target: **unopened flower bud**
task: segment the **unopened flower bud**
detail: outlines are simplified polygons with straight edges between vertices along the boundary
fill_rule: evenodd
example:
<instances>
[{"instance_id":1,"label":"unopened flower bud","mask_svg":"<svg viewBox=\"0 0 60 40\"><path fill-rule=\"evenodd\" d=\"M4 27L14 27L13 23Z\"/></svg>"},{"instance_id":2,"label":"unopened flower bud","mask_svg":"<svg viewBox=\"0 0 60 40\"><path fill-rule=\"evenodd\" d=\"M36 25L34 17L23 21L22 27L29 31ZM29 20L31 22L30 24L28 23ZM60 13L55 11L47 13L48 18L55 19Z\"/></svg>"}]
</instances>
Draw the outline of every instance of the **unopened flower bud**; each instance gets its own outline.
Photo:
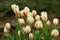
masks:
<instances>
[{"instance_id":1,"label":"unopened flower bud","mask_svg":"<svg viewBox=\"0 0 60 40\"><path fill-rule=\"evenodd\" d=\"M53 18L53 24L56 25L57 25L59 21L56 17L54 20Z\"/></svg>"},{"instance_id":2,"label":"unopened flower bud","mask_svg":"<svg viewBox=\"0 0 60 40\"><path fill-rule=\"evenodd\" d=\"M6 23L5 26L6 28L10 30L11 27L10 23Z\"/></svg>"},{"instance_id":3,"label":"unopened flower bud","mask_svg":"<svg viewBox=\"0 0 60 40\"><path fill-rule=\"evenodd\" d=\"M5 27L4 28L4 33L7 33L11 31Z\"/></svg>"},{"instance_id":4,"label":"unopened flower bud","mask_svg":"<svg viewBox=\"0 0 60 40\"><path fill-rule=\"evenodd\" d=\"M23 29L26 34L30 32L31 30L30 26L26 26L26 28L23 28Z\"/></svg>"},{"instance_id":5,"label":"unopened flower bud","mask_svg":"<svg viewBox=\"0 0 60 40\"><path fill-rule=\"evenodd\" d=\"M38 21L37 20L34 27L40 29L44 28L43 27L43 24L41 20Z\"/></svg>"},{"instance_id":6,"label":"unopened flower bud","mask_svg":"<svg viewBox=\"0 0 60 40\"><path fill-rule=\"evenodd\" d=\"M48 26L50 26L51 22L49 21L47 21L46 24Z\"/></svg>"},{"instance_id":7,"label":"unopened flower bud","mask_svg":"<svg viewBox=\"0 0 60 40\"><path fill-rule=\"evenodd\" d=\"M19 29L18 34L20 37L20 31Z\"/></svg>"},{"instance_id":8,"label":"unopened flower bud","mask_svg":"<svg viewBox=\"0 0 60 40\"><path fill-rule=\"evenodd\" d=\"M20 11L21 18L25 18L24 11L23 9L22 11Z\"/></svg>"},{"instance_id":9,"label":"unopened flower bud","mask_svg":"<svg viewBox=\"0 0 60 40\"><path fill-rule=\"evenodd\" d=\"M21 26L24 26L25 24L24 19L19 18L18 21Z\"/></svg>"},{"instance_id":10,"label":"unopened flower bud","mask_svg":"<svg viewBox=\"0 0 60 40\"><path fill-rule=\"evenodd\" d=\"M14 4L12 4L11 7L14 13L17 14L19 13L19 9L18 5Z\"/></svg>"},{"instance_id":11,"label":"unopened flower bud","mask_svg":"<svg viewBox=\"0 0 60 40\"><path fill-rule=\"evenodd\" d=\"M35 17L37 14L36 10L33 10L32 12L32 16Z\"/></svg>"},{"instance_id":12,"label":"unopened flower bud","mask_svg":"<svg viewBox=\"0 0 60 40\"><path fill-rule=\"evenodd\" d=\"M26 18L28 19L27 20L28 24L33 24L34 22L34 18L30 16Z\"/></svg>"},{"instance_id":13,"label":"unopened flower bud","mask_svg":"<svg viewBox=\"0 0 60 40\"><path fill-rule=\"evenodd\" d=\"M40 16L38 15L36 15L35 18L36 20L40 20Z\"/></svg>"},{"instance_id":14,"label":"unopened flower bud","mask_svg":"<svg viewBox=\"0 0 60 40\"><path fill-rule=\"evenodd\" d=\"M31 33L29 33L29 39L32 40L33 40L33 34Z\"/></svg>"},{"instance_id":15,"label":"unopened flower bud","mask_svg":"<svg viewBox=\"0 0 60 40\"><path fill-rule=\"evenodd\" d=\"M41 17L44 22L47 22L48 19L47 12L41 12Z\"/></svg>"},{"instance_id":16,"label":"unopened flower bud","mask_svg":"<svg viewBox=\"0 0 60 40\"><path fill-rule=\"evenodd\" d=\"M31 11L30 10L28 7L25 7L24 10L25 14L26 14Z\"/></svg>"},{"instance_id":17,"label":"unopened flower bud","mask_svg":"<svg viewBox=\"0 0 60 40\"><path fill-rule=\"evenodd\" d=\"M57 37L59 35L59 31L57 29L53 29L55 30L52 30L51 34L53 37Z\"/></svg>"}]
</instances>

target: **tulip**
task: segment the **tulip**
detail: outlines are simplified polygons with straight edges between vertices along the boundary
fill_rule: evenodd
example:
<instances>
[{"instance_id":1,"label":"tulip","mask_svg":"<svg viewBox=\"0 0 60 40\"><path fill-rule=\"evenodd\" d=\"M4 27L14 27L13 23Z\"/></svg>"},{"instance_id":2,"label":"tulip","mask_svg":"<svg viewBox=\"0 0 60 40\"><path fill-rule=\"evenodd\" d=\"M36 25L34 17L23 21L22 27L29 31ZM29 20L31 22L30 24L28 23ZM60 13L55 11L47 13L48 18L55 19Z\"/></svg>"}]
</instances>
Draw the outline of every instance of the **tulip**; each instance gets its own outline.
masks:
<instances>
[{"instance_id":1,"label":"tulip","mask_svg":"<svg viewBox=\"0 0 60 40\"><path fill-rule=\"evenodd\" d=\"M29 39L32 40L33 40L33 34L31 33L29 33Z\"/></svg>"},{"instance_id":2,"label":"tulip","mask_svg":"<svg viewBox=\"0 0 60 40\"><path fill-rule=\"evenodd\" d=\"M32 16L35 17L37 13L36 10L33 10L32 12Z\"/></svg>"},{"instance_id":3,"label":"tulip","mask_svg":"<svg viewBox=\"0 0 60 40\"><path fill-rule=\"evenodd\" d=\"M28 24L33 24L34 22L34 18L30 16L26 18L28 19L27 20Z\"/></svg>"},{"instance_id":4,"label":"tulip","mask_svg":"<svg viewBox=\"0 0 60 40\"><path fill-rule=\"evenodd\" d=\"M24 19L20 18L19 17L18 21L21 26L24 26L25 24Z\"/></svg>"},{"instance_id":5,"label":"tulip","mask_svg":"<svg viewBox=\"0 0 60 40\"><path fill-rule=\"evenodd\" d=\"M5 26L9 31L11 27L10 23L6 23Z\"/></svg>"},{"instance_id":6,"label":"tulip","mask_svg":"<svg viewBox=\"0 0 60 40\"><path fill-rule=\"evenodd\" d=\"M4 29L4 33L6 33L10 32L10 29L7 29L5 26Z\"/></svg>"},{"instance_id":7,"label":"tulip","mask_svg":"<svg viewBox=\"0 0 60 40\"><path fill-rule=\"evenodd\" d=\"M40 20L40 16L38 15L36 15L35 18L36 20Z\"/></svg>"},{"instance_id":8,"label":"tulip","mask_svg":"<svg viewBox=\"0 0 60 40\"><path fill-rule=\"evenodd\" d=\"M25 10L21 10L20 12L21 18L25 18L24 11Z\"/></svg>"},{"instance_id":9,"label":"tulip","mask_svg":"<svg viewBox=\"0 0 60 40\"><path fill-rule=\"evenodd\" d=\"M51 22L48 20L46 23L47 26L50 26Z\"/></svg>"},{"instance_id":10,"label":"tulip","mask_svg":"<svg viewBox=\"0 0 60 40\"><path fill-rule=\"evenodd\" d=\"M26 34L30 32L31 30L30 26L26 26L26 28L23 28L23 30Z\"/></svg>"},{"instance_id":11,"label":"tulip","mask_svg":"<svg viewBox=\"0 0 60 40\"><path fill-rule=\"evenodd\" d=\"M12 4L11 7L15 14L18 14L19 13L19 9L18 5L14 4Z\"/></svg>"},{"instance_id":12,"label":"tulip","mask_svg":"<svg viewBox=\"0 0 60 40\"><path fill-rule=\"evenodd\" d=\"M47 22L48 19L47 12L41 12L41 17L44 22Z\"/></svg>"},{"instance_id":13,"label":"tulip","mask_svg":"<svg viewBox=\"0 0 60 40\"><path fill-rule=\"evenodd\" d=\"M18 34L20 37L20 30L18 30Z\"/></svg>"},{"instance_id":14,"label":"tulip","mask_svg":"<svg viewBox=\"0 0 60 40\"><path fill-rule=\"evenodd\" d=\"M43 24L41 20L38 21L37 20L34 27L40 29L44 28L43 27Z\"/></svg>"},{"instance_id":15,"label":"tulip","mask_svg":"<svg viewBox=\"0 0 60 40\"><path fill-rule=\"evenodd\" d=\"M58 24L59 20L56 18L53 19L53 24L56 25Z\"/></svg>"},{"instance_id":16,"label":"tulip","mask_svg":"<svg viewBox=\"0 0 60 40\"><path fill-rule=\"evenodd\" d=\"M27 7L24 8L25 12L30 12L30 9Z\"/></svg>"},{"instance_id":17,"label":"tulip","mask_svg":"<svg viewBox=\"0 0 60 40\"><path fill-rule=\"evenodd\" d=\"M59 31L57 29L53 29L51 33L51 34L53 37L57 37L59 35Z\"/></svg>"},{"instance_id":18,"label":"tulip","mask_svg":"<svg viewBox=\"0 0 60 40\"><path fill-rule=\"evenodd\" d=\"M26 8L25 6L24 11L25 16L27 16L27 13L31 11L30 10L27 6Z\"/></svg>"}]
</instances>

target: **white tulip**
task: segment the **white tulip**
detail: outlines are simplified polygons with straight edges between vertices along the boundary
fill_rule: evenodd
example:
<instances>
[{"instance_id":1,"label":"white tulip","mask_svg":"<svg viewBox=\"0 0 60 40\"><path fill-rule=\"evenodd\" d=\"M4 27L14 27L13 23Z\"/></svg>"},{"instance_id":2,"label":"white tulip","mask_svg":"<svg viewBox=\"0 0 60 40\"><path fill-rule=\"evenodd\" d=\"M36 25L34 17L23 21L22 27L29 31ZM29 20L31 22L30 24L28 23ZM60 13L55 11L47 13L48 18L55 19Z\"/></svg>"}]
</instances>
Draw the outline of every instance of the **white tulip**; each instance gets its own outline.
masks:
<instances>
[{"instance_id":1,"label":"white tulip","mask_svg":"<svg viewBox=\"0 0 60 40\"><path fill-rule=\"evenodd\" d=\"M20 37L20 30L18 30L18 34Z\"/></svg>"},{"instance_id":2,"label":"white tulip","mask_svg":"<svg viewBox=\"0 0 60 40\"><path fill-rule=\"evenodd\" d=\"M58 24L59 20L56 18L53 19L53 24L56 25Z\"/></svg>"},{"instance_id":3,"label":"white tulip","mask_svg":"<svg viewBox=\"0 0 60 40\"><path fill-rule=\"evenodd\" d=\"M51 34L53 37L57 37L59 35L59 31L57 29L53 29L55 30L52 30Z\"/></svg>"},{"instance_id":4,"label":"white tulip","mask_svg":"<svg viewBox=\"0 0 60 40\"><path fill-rule=\"evenodd\" d=\"M47 12L41 12L41 17L44 22L46 22L48 19Z\"/></svg>"},{"instance_id":5,"label":"white tulip","mask_svg":"<svg viewBox=\"0 0 60 40\"><path fill-rule=\"evenodd\" d=\"M36 10L33 10L32 12L32 16L35 17L37 14Z\"/></svg>"},{"instance_id":6,"label":"white tulip","mask_svg":"<svg viewBox=\"0 0 60 40\"><path fill-rule=\"evenodd\" d=\"M27 20L28 24L33 24L34 22L34 18L30 16L26 18L28 19Z\"/></svg>"},{"instance_id":7,"label":"white tulip","mask_svg":"<svg viewBox=\"0 0 60 40\"><path fill-rule=\"evenodd\" d=\"M7 33L11 31L5 27L4 28L4 33Z\"/></svg>"},{"instance_id":8,"label":"white tulip","mask_svg":"<svg viewBox=\"0 0 60 40\"><path fill-rule=\"evenodd\" d=\"M20 18L19 17L18 21L21 26L24 26L25 24L25 23L24 19Z\"/></svg>"},{"instance_id":9,"label":"white tulip","mask_svg":"<svg viewBox=\"0 0 60 40\"><path fill-rule=\"evenodd\" d=\"M44 28L43 27L43 24L41 20L38 21L37 20L34 27L40 29Z\"/></svg>"},{"instance_id":10,"label":"white tulip","mask_svg":"<svg viewBox=\"0 0 60 40\"><path fill-rule=\"evenodd\" d=\"M50 26L51 22L48 20L46 23L47 26Z\"/></svg>"},{"instance_id":11,"label":"white tulip","mask_svg":"<svg viewBox=\"0 0 60 40\"><path fill-rule=\"evenodd\" d=\"M23 29L25 33L29 33L31 30L30 26L26 26L26 28L23 28Z\"/></svg>"},{"instance_id":12,"label":"white tulip","mask_svg":"<svg viewBox=\"0 0 60 40\"><path fill-rule=\"evenodd\" d=\"M27 6L26 8L25 6L24 11L26 13L30 12L30 10Z\"/></svg>"},{"instance_id":13,"label":"white tulip","mask_svg":"<svg viewBox=\"0 0 60 40\"><path fill-rule=\"evenodd\" d=\"M36 15L35 18L36 20L40 20L40 16L38 15Z\"/></svg>"},{"instance_id":14,"label":"white tulip","mask_svg":"<svg viewBox=\"0 0 60 40\"><path fill-rule=\"evenodd\" d=\"M18 5L14 4L12 4L11 7L15 14L18 14L19 13L19 9Z\"/></svg>"},{"instance_id":15,"label":"white tulip","mask_svg":"<svg viewBox=\"0 0 60 40\"><path fill-rule=\"evenodd\" d=\"M29 39L32 40L33 40L33 34L31 33L29 33Z\"/></svg>"},{"instance_id":16,"label":"white tulip","mask_svg":"<svg viewBox=\"0 0 60 40\"><path fill-rule=\"evenodd\" d=\"M10 30L11 27L10 23L6 23L5 26L6 28Z\"/></svg>"}]
</instances>

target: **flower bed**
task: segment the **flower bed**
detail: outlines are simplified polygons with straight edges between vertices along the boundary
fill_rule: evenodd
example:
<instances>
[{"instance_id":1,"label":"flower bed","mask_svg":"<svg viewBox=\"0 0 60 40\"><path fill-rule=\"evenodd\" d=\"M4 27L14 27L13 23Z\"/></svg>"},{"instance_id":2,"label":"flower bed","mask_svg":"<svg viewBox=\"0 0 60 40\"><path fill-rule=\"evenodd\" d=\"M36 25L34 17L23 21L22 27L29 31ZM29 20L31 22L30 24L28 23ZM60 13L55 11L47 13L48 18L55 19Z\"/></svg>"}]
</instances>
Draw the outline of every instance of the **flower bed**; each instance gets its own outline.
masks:
<instances>
[{"instance_id":1,"label":"flower bed","mask_svg":"<svg viewBox=\"0 0 60 40\"><path fill-rule=\"evenodd\" d=\"M11 4L12 11L15 13L16 17L16 24L15 22L16 26L17 27L12 27L10 23L6 23L4 29L4 34L5 32L4 37L4 39L7 38L10 40L52 40L53 37L55 37L59 36L59 32L56 28L57 23L58 25L59 20L56 18L54 18L52 23L54 24L52 25L48 17L47 12L43 12L45 11L41 12L41 15L38 15L36 10L32 10L32 13L28 7L23 8L25 9L19 10L20 9L18 5L14 4L12 6Z\"/></svg>"}]
</instances>

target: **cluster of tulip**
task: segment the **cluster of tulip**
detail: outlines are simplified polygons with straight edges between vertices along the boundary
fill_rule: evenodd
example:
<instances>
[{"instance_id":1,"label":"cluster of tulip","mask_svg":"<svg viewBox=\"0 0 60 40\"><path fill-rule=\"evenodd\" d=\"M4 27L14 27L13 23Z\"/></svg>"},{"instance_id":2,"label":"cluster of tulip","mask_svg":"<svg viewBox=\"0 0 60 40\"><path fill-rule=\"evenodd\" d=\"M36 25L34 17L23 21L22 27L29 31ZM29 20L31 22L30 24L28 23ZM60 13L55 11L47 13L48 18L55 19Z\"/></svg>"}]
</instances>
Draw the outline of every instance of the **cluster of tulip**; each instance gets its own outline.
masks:
<instances>
[{"instance_id":1,"label":"cluster of tulip","mask_svg":"<svg viewBox=\"0 0 60 40\"><path fill-rule=\"evenodd\" d=\"M48 20L48 15L47 15L47 12L41 12L41 16L40 15L37 15L37 11L36 10L32 10L32 13L28 7L25 7L23 10L20 11L18 5L15 4L11 5L11 7L13 11L16 14L17 20L18 22L16 23L17 25L16 28L14 32L15 33L14 36L15 38L14 38L15 40L39 40L42 39L43 40L44 39L44 40L51 40L51 38L50 38L52 35L53 37L57 37L59 35L59 31L55 27L53 28L53 26L51 24L50 20ZM10 32L11 26L10 23L7 23L5 24L4 31L6 35L6 33L9 33ZM56 26L58 24L59 20L56 18L53 19L53 25ZM50 39L46 38L49 37ZM50 32L49 30L51 30ZM16 37L15 35L17 35ZM37 36L37 35L39 35ZM44 36L44 35L46 35ZM46 37L46 36L48 36ZM13 37L12 38L13 39ZM19 37L17 38L17 37ZM18 26L19 25L19 26ZM52 29L53 28L53 29ZM52 30L51 29L52 29ZM18 35L17 34L18 34ZM27 37L26 37L27 36ZM19 39L18 39L19 38Z\"/></svg>"}]
</instances>

